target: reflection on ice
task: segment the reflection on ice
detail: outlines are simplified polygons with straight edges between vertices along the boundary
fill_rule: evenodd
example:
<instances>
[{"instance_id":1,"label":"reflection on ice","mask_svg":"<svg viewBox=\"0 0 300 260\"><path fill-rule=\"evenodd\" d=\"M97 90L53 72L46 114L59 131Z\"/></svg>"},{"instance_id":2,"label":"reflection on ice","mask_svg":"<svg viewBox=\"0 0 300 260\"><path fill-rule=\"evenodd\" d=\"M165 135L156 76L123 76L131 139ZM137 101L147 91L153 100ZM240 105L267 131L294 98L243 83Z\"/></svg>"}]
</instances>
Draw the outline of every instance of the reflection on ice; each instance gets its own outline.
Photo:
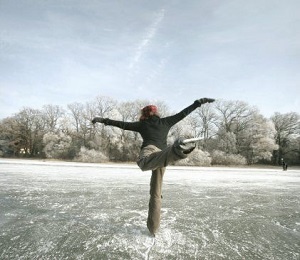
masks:
<instances>
[{"instance_id":1,"label":"reflection on ice","mask_svg":"<svg viewBox=\"0 0 300 260\"><path fill-rule=\"evenodd\" d=\"M180 167L169 167L165 175L163 190L163 204L161 228L154 241L147 231L146 224L148 205L150 172L142 172L134 165L100 164L84 164L55 162L8 160L0 159L0 259L300 259L300 242L299 204L300 200L300 170L292 170L286 172L276 169L248 169Z\"/></svg>"}]
</instances>

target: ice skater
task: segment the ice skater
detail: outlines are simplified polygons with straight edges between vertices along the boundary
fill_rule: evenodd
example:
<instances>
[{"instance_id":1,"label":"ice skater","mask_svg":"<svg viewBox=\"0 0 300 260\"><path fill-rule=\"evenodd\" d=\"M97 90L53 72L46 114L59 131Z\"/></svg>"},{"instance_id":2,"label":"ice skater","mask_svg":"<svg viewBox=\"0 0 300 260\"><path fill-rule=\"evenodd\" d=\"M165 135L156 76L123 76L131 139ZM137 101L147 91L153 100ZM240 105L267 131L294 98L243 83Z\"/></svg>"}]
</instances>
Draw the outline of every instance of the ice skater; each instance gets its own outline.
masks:
<instances>
[{"instance_id":1,"label":"ice skater","mask_svg":"<svg viewBox=\"0 0 300 260\"><path fill-rule=\"evenodd\" d=\"M133 122L128 122L112 120L108 118L95 117L92 121L93 124L97 123L102 123L106 125L114 126L123 129L137 132L142 136L143 141L139 155L136 162L142 171L152 170L150 185L150 195L147 226L151 234L155 235L160 225L160 218L162 198L162 182L166 166L170 163L185 158L193 151L196 146L195 141L187 142L183 139L178 139L171 145L167 146L167 138L170 128L183 119L197 108L206 103L211 103L216 100L209 98L202 98L197 100L177 114L162 118L159 115L157 106L152 105L148 105L141 110L141 115L139 121Z\"/></svg>"}]
</instances>

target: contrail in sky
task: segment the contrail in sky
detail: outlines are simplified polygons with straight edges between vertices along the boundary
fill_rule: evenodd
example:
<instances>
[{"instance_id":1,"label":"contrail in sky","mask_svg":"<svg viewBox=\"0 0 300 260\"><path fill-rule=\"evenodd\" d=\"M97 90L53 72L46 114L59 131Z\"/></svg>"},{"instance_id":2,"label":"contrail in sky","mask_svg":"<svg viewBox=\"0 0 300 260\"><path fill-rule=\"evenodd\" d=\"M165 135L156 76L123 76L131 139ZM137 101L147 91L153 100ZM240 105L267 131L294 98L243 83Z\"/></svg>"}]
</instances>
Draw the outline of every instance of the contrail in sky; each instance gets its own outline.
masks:
<instances>
[{"instance_id":1,"label":"contrail in sky","mask_svg":"<svg viewBox=\"0 0 300 260\"><path fill-rule=\"evenodd\" d=\"M164 9L161 9L157 15L154 21L148 30L145 36L142 40L137 49L134 57L132 62L130 63L129 68L130 69L134 68L136 64L140 61L141 57L146 50L147 47L151 41L154 37L156 33L158 28L164 17L165 11Z\"/></svg>"}]
</instances>

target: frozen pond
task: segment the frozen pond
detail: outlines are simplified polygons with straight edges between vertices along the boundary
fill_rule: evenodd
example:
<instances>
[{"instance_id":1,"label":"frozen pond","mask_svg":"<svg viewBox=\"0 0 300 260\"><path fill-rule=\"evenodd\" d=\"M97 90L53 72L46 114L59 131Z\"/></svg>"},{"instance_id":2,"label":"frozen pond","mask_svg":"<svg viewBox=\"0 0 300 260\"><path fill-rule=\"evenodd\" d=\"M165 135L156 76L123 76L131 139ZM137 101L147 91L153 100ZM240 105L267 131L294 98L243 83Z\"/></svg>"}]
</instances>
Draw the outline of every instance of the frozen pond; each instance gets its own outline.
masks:
<instances>
[{"instance_id":1,"label":"frozen pond","mask_svg":"<svg viewBox=\"0 0 300 260\"><path fill-rule=\"evenodd\" d=\"M259 169L176 167L169 167L166 172L163 187L163 203L161 227L155 239L150 236L146 226L148 206L150 172L141 172L136 165L98 164L90 164L12 160L0 159L0 259L223 259L300 259L300 171L292 168L286 172L279 169Z\"/></svg>"}]
</instances>

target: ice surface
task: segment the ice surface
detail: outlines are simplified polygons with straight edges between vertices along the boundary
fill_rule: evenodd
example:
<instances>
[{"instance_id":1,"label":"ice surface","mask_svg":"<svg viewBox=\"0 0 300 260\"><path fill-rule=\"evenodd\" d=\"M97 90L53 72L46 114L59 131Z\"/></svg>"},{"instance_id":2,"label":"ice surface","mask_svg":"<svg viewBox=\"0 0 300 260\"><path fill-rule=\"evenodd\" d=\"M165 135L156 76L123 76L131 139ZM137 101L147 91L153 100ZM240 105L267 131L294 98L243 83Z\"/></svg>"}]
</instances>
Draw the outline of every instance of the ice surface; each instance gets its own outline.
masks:
<instances>
[{"instance_id":1,"label":"ice surface","mask_svg":"<svg viewBox=\"0 0 300 260\"><path fill-rule=\"evenodd\" d=\"M141 172L136 165L108 164L89 164L0 159L0 259L300 259L300 170L289 170L284 172L280 169L168 167L165 175L163 187L163 202L161 227L155 239L150 236L146 227L146 221L148 208L150 172Z\"/></svg>"}]
</instances>

